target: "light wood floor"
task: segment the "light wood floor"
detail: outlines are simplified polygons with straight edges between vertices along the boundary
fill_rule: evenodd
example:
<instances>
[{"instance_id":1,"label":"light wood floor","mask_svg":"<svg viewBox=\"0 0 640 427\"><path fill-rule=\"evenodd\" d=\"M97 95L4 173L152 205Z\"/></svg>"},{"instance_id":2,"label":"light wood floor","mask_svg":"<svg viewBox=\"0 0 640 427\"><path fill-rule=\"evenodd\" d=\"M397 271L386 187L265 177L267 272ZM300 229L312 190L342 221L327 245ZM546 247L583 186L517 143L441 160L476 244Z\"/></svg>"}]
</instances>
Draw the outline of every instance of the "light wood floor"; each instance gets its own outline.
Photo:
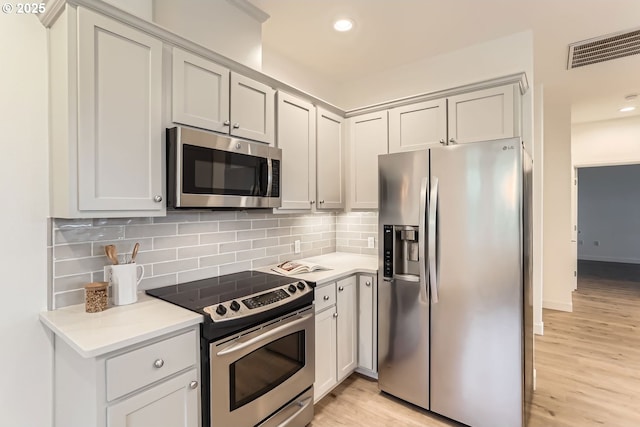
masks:
<instances>
[{"instance_id":1,"label":"light wood floor","mask_svg":"<svg viewBox=\"0 0 640 427\"><path fill-rule=\"evenodd\" d=\"M536 337L536 356L537 384L529 427L640 427L640 283L598 279L580 278L573 300L574 313L544 310L545 336ZM432 427L453 426L457 424L380 393L376 382L354 374L316 404L312 427L363 426Z\"/></svg>"}]
</instances>

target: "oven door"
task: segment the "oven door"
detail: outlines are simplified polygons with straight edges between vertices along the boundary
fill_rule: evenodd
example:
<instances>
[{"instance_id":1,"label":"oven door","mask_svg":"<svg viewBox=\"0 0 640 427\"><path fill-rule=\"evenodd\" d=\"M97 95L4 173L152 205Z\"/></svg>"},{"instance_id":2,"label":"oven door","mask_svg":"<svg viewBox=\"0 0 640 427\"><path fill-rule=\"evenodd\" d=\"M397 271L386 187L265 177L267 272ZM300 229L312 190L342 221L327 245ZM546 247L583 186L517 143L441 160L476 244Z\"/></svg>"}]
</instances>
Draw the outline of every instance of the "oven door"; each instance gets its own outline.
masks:
<instances>
[{"instance_id":1,"label":"oven door","mask_svg":"<svg viewBox=\"0 0 640 427\"><path fill-rule=\"evenodd\" d=\"M222 340L210 344L210 375L211 427L251 427L268 417L313 385L315 372L315 332L313 308L304 311L263 326L258 329L236 338Z\"/></svg>"}]
</instances>

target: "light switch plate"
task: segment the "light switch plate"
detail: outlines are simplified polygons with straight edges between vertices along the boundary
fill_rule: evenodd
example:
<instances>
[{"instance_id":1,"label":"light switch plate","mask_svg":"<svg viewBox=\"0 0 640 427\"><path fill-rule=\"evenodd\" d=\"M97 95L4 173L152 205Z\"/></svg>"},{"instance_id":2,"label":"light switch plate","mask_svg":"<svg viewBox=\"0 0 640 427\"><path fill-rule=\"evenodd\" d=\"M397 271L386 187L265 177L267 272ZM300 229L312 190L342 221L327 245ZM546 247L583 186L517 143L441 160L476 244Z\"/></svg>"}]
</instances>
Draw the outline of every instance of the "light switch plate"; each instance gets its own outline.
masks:
<instances>
[{"instance_id":1,"label":"light switch plate","mask_svg":"<svg viewBox=\"0 0 640 427\"><path fill-rule=\"evenodd\" d=\"M375 243L374 238L375 237L368 237L367 242L368 248L374 248Z\"/></svg>"},{"instance_id":2,"label":"light switch plate","mask_svg":"<svg viewBox=\"0 0 640 427\"><path fill-rule=\"evenodd\" d=\"M294 253L297 254L301 252L300 240L295 240L294 243Z\"/></svg>"}]
</instances>

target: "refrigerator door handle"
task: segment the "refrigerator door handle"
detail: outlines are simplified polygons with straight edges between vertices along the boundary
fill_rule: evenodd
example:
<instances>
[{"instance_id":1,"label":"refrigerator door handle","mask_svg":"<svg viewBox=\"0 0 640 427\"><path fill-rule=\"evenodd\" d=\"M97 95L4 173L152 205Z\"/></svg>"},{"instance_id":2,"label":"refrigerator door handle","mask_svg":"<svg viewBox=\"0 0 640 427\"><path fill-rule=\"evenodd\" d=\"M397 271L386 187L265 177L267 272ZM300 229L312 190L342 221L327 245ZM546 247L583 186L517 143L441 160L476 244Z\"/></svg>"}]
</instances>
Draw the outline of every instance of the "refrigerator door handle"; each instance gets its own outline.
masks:
<instances>
[{"instance_id":1,"label":"refrigerator door handle","mask_svg":"<svg viewBox=\"0 0 640 427\"><path fill-rule=\"evenodd\" d=\"M427 289L426 256L426 241L425 237L427 224L426 207L427 203L428 177L424 177L421 182L419 215L420 219L419 228L419 252L418 257L420 261L419 263L420 273L420 300L424 303L428 303Z\"/></svg>"},{"instance_id":2,"label":"refrigerator door handle","mask_svg":"<svg viewBox=\"0 0 640 427\"><path fill-rule=\"evenodd\" d=\"M430 199L429 213L429 217L428 221L429 225L428 235L429 245L428 251L430 284L431 292L431 298L433 303L438 303L438 276L436 268L437 268L437 215L438 193L438 178L433 175Z\"/></svg>"}]
</instances>

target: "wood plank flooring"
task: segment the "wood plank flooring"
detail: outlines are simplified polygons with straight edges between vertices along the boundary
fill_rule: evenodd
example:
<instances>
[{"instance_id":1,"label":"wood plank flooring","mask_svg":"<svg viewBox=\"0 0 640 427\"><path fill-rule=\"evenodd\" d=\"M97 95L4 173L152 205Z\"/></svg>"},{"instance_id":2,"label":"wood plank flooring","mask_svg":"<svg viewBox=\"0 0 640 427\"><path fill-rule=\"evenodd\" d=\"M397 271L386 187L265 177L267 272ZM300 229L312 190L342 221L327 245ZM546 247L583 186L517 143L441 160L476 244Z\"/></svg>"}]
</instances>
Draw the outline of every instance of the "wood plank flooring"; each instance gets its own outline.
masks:
<instances>
[{"instance_id":1,"label":"wood plank flooring","mask_svg":"<svg viewBox=\"0 0 640 427\"><path fill-rule=\"evenodd\" d=\"M544 311L545 335L536 337L536 356L537 384L529 427L640 427L640 283L592 278L580 278L573 300L574 313L567 313L548 310ZM379 392L376 382L354 374L316 404L312 427L364 426L431 427L458 426L453 422L434 415Z\"/></svg>"}]
</instances>

